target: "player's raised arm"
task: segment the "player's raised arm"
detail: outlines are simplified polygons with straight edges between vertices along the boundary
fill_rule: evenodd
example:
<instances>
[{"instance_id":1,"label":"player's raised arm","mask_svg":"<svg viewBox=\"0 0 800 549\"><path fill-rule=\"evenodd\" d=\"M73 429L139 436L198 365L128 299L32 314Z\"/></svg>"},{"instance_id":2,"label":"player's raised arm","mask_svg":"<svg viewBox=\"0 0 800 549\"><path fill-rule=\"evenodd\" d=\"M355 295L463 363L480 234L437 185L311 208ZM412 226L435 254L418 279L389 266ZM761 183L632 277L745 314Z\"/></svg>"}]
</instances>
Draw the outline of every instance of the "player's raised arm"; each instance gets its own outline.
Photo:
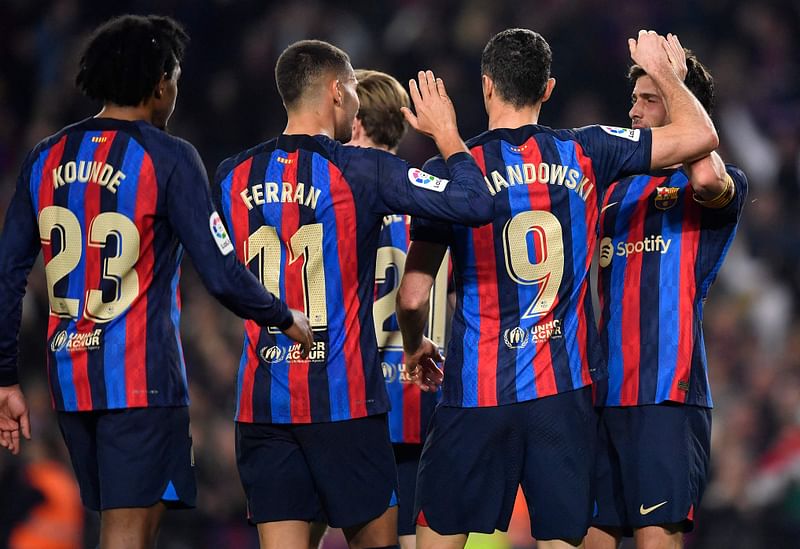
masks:
<instances>
[{"instance_id":1,"label":"player's raised arm","mask_svg":"<svg viewBox=\"0 0 800 549\"><path fill-rule=\"evenodd\" d=\"M398 158L380 158L379 180L387 182L379 188L385 213L401 212L468 225L481 225L490 221L494 214L493 203L487 190L483 175L459 135L454 108L441 79L435 77L432 71L419 71L418 81L412 80L409 87L416 114L403 106L403 112L410 126L433 139L446 163L438 177L412 167Z\"/></svg>"},{"instance_id":2,"label":"player's raised arm","mask_svg":"<svg viewBox=\"0 0 800 549\"><path fill-rule=\"evenodd\" d=\"M176 233L193 260L203 282L210 293L225 306L240 317L253 320L263 326L273 326L282 330L288 336L302 344L306 353L310 350L313 338L307 318L300 313L289 309L285 303L267 291L255 277L236 258L233 247L224 224L214 208L206 174L197 152L187 143L178 149L179 158L176 169L168 183L168 209L170 221Z\"/></svg>"},{"instance_id":3,"label":"player's raised arm","mask_svg":"<svg viewBox=\"0 0 800 549\"><path fill-rule=\"evenodd\" d=\"M671 119L671 123L659 128L652 128L651 168L657 169L700 158L712 152L719 144L717 133L710 118L701 104L687 88L671 62L670 55L682 55L683 49L675 45L677 38L670 34L666 39L652 31L641 30L637 39L629 39L629 47L632 60L645 70L662 92L666 107Z\"/></svg>"}]
</instances>

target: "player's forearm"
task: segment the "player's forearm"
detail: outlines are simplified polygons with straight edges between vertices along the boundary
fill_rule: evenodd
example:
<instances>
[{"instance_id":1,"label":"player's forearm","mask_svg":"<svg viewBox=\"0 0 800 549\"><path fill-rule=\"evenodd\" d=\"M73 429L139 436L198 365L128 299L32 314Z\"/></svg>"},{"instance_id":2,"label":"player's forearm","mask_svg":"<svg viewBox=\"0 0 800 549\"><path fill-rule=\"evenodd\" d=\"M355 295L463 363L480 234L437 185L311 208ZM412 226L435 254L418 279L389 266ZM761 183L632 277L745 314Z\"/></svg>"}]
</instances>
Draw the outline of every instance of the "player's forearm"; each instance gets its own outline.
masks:
<instances>
[{"instance_id":1,"label":"player's forearm","mask_svg":"<svg viewBox=\"0 0 800 549\"><path fill-rule=\"evenodd\" d=\"M264 288L257 279L231 256L225 256L231 260L223 270L207 269L200 270L200 275L209 293L228 309L241 318L252 320L261 326L278 328L284 330L292 325L292 316L287 305Z\"/></svg>"},{"instance_id":2,"label":"player's forearm","mask_svg":"<svg viewBox=\"0 0 800 549\"><path fill-rule=\"evenodd\" d=\"M428 316L427 311L408 309L402 309L398 306L397 311L397 316L403 341L403 348L408 353L413 352L421 347L424 331Z\"/></svg>"},{"instance_id":3,"label":"player's forearm","mask_svg":"<svg viewBox=\"0 0 800 549\"><path fill-rule=\"evenodd\" d=\"M451 157L451 156L460 152L469 152L459 133L457 128L454 127L433 136L433 138L443 158L446 160Z\"/></svg>"},{"instance_id":4,"label":"player's forearm","mask_svg":"<svg viewBox=\"0 0 800 549\"><path fill-rule=\"evenodd\" d=\"M724 163L717 153L714 152L709 155L692 162L685 163L684 167L694 192L698 199L705 201L711 200L720 195L728 186L728 177Z\"/></svg>"},{"instance_id":5,"label":"player's forearm","mask_svg":"<svg viewBox=\"0 0 800 549\"><path fill-rule=\"evenodd\" d=\"M11 386L19 383L18 372L18 336L21 322L22 302L24 290L20 293L11 289L4 279L0 284L0 306L4 312L0 320L0 386Z\"/></svg>"},{"instance_id":6,"label":"player's forearm","mask_svg":"<svg viewBox=\"0 0 800 549\"><path fill-rule=\"evenodd\" d=\"M429 309L430 288L409 283L405 280L398 289L396 305L397 318L403 341L403 346L406 352L413 352L421 346Z\"/></svg>"},{"instance_id":7,"label":"player's forearm","mask_svg":"<svg viewBox=\"0 0 800 549\"><path fill-rule=\"evenodd\" d=\"M660 151L654 151L653 160L653 167L658 168L696 159L709 154L718 147L719 141L717 133L712 121L703 107L697 99L688 89L669 66L658 66L648 73L661 91L671 123L661 128L654 128L654 134L666 142Z\"/></svg>"},{"instance_id":8,"label":"player's forearm","mask_svg":"<svg viewBox=\"0 0 800 549\"><path fill-rule=\"evenodd\" d=\"M448 197L448 203L453 209L451 217L445 220L464 225L477 226L485 224L493 220L494 216L494 202L487 189L484 176L470 154L453 156L447 160L447 168L452 178L446 190Z\"/></svg>"}]
</instances>

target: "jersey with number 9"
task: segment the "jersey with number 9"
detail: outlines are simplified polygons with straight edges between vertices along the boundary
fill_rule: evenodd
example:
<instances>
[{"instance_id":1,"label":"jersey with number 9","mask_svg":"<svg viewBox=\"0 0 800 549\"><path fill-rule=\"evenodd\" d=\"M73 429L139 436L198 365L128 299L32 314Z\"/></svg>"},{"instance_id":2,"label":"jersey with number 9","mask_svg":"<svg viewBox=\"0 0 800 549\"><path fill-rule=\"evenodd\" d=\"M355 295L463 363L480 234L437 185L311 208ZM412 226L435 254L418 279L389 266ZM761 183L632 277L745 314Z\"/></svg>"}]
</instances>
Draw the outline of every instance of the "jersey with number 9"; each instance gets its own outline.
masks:
<instances>
[{"instance_id":1,"label":"jersey with number 9","mask_svg":"<svg viewBox=\"0 0 800 549\"><path fill-rule=\"evenodd\" d=\"M588 284L588 275L596 239L600 200L598 196L620 174L635 173L650 166L650 130L627 130L619 135L596 125L573 130L555 130L534 124L515 129L501 129L485 132L467 143L484 175L486 184L494 199L495 217L492 223L478 228L413 219L411 239L442 243L451 247L457 298L443 387L443 405L468 407L504 405L578 389L605 375ZM423 169L437 177L447 177L447 168L438 157L430 160Z\"/></svg>"}]
</instances>

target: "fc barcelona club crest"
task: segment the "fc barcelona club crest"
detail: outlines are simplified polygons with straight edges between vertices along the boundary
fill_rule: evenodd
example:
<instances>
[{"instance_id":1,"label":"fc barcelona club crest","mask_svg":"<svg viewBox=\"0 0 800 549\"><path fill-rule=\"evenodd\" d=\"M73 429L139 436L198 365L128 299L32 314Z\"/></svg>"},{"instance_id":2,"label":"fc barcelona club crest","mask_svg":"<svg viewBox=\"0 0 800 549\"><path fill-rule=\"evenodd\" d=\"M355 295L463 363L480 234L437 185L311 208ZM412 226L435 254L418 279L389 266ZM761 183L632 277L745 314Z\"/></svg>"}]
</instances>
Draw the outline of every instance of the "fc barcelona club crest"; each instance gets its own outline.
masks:
<instances>
[{"instance_id":1,"label":"fc barcelona club crest","mask_svg":"<svg viewBox=\"0 0 800 549\"><path fill-rule=\"evenodd\" d=\"M657 187L654 202L657 209L666 210L672 207L677 203L679 190L679 187Z\"/></svg>"}]
</instances>

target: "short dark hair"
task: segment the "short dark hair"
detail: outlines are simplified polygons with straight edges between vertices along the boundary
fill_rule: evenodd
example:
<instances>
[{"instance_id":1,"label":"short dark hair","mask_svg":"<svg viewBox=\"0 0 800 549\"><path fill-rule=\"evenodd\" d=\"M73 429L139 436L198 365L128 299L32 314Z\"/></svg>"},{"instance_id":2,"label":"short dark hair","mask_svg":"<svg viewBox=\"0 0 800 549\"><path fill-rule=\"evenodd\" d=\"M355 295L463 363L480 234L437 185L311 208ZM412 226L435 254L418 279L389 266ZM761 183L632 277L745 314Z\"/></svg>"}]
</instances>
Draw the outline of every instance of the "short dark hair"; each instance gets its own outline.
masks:
<instances>
[{"instance_id":1,"label":"short dark hair","mask_svg":"<svg viewBox=\"0 0 800 549\"><path fill-rule=\"evenodd\" d=\"M389 75L379 71L359 69L355 71L358 81L357 89L360 105L357 115L368 137L377 144L384 145L390 149L396 148L407 131L407 124L401 111L401 107L410 107L409 95L396 79Z\"/></svg>"},{"instance_id":2,"label":"short dark hair","mask_svg":"<svg viewBox=\"0 0 800 549\"><path fill-rule=\"evenodd\" d=\"M294 43L287 47L278 58L275 69L275 78L279 93L287 109L294 106L316 79L327 71L332 71L338 74L342 74L350 64L350 58L344 51L327 42L319 40L303 40Z\"/></svg>"},{"instance_id":3,"label":"short dark hair","mask_svg":"<svg viewBox=\"0 0 800 549\"><path fill-rule=\"evenodd\" d=\"M185 49L189 41L189 36L178 22L169 17L153 15L144 16L124 15L112 19L103 24L93 32L81 56L76 84L81 91L90 98L125 106L136 106L149 98L164 74L171 77L177 65L182 61Z\"/></svg>"},{"instance_id":4,"label":"short dark hair","mask_svg":"<svg viewBox=\"0 0 800 549\"><path fill-rule=\"evenodd\" d=\"M691 50L684 48L686 56L687 72L684 82L687 87L695 96L710 116L712 114L714 105L714 83L713 78L708 70ZM630 67L628 74L628 80L634 85L639 78L648 75L641 66L635 64Z\"/></svg>"},{"instance_id":5,"label":"short dark hair","mask_svg":"<svg viewBox=\"0 0 800 549\"><path fill-rule=\"evenodd\" d=\"M527 29L513 28L502 31L491 38L483 50L481 61L481 73L490 77L502 99L518 108L534 104L543 97L549 77L552 58L552 54L549 44L539 33Z\"/></svg>"}]
</instances>

